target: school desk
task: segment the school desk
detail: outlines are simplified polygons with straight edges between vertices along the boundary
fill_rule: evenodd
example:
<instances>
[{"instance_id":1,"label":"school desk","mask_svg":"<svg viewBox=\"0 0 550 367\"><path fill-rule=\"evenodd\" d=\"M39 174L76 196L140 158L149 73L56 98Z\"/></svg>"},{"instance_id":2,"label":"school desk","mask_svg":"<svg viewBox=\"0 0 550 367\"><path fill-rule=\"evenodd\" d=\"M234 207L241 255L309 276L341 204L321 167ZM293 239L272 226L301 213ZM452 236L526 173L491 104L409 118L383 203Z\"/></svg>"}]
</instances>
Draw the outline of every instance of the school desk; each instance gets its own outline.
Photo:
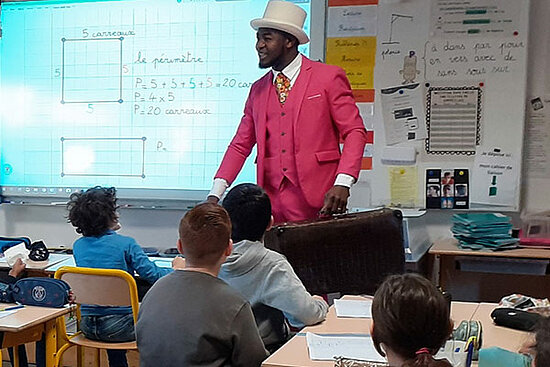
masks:
<instances>
[{"instance_id":1,"label":"school desk","mask_svg":"<svg viewBox=\"0 0 550 367\"><path fill-rule=\"evenodd\" d=\"M305 334L306 332L310 332L323 334L334 333L355 333L370 334L370 326L373 319L361 318L337 318L334 306L330 306L326 320L317 325L306 327L299 334L295 336L281 348L265 360L262 364L263 367L333 367L335 362L329 361L312 361L309 357ZM479 303L453 302L451 308L451 315L453 320L457 323L463 320L470 320L477 309ZM359 296L344 296L344 299L365 299Z\"/></svg>"},{"instance_id":2,"label":"school desk","mask_svg":"<svg viewBox=\"0 0 550 367\"><path fill-rule=\"evenodd\" d=\"M0 318L0 330L3 334L2 344L2 348L11 347L40 340L43 334L45 335L46 349L46 367L52 367L54 364L54 355L57 350L57 333L56 322L57 318L61 317L70 312L75 306L68 306L61 308L51 308L45 307L25 306L14 313ZM15 304L0 304L1 308L12 306Z\"/></svg>"},{"instance_id":3,"label":"school desk","mask_svg":"<svg viewBox=\"0 0 550 367\"><path fill-rule=\"evenodd\" d=\"M450 238L436 241L429 251L432 262L432 279L445 290L450 292L453 298L468 301L487 301L498 302L504 296L515 293L520 293L539 298L547 298L545 291L550 288L550 275L548 275L548 265L550 261L550 249L537 249L525 248L493 252L488 250L477 251L457 248L457 239Z\"/></svg>"}]
</instances>

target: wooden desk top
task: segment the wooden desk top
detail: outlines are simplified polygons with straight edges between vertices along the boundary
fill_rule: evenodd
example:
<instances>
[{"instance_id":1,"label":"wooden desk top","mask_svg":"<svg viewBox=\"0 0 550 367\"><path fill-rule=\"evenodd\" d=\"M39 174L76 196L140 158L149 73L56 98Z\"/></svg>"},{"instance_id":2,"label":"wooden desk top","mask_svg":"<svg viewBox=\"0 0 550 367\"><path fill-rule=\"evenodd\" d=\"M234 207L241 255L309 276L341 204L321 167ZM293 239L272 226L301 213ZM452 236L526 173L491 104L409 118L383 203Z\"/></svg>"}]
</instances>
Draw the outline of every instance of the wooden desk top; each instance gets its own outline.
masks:
<instances>
[{"instance_id":1,"label":"wooden desk top","mask_svg":"<svg viewBox=\"0 0 550 367\"><path fill-rule=\"evenodd\" d=\"M373 319L359 318L340 318L336 317L335 307L331 305L326 320L317 325L304 328L300 334L294 337L282 347L262 363L262 367L333 367L335 362L329 361L314 361L309 358L308 350L305 335L306 332L320 333L347 333L370 334L370 326ZM457 302L453 302L451 308L451 315L453 320L457 323L465 319L469 320L477 309L478 303ZM364 299L363 297L357 296L344 296L344 299Z\"/></svg>"},{"instance_id":2,"label":"wooden desk top","mask_svg":"<svg viewBox=\"0 0 550 367\"><path fill-rule=\"evenodd\" d=\"M461 249L457 247L458 240L452 238L435 241L429 251L429 254L438 255L461 256L481 256L496 257L519 258L544 259L550 259L550 249L537 249L527 248L498 251L492 252L494 251Z\"/></svg>"},{"instance_id":3,"label":"wooden desk top","mask_svg":"<svg viewBox=\"0 0 550 367\"><path fill-rule=\"evenodd\" d=\"M12 314L0 318L0 331L11 332L18 332L25 329L58 317L68 313L75 307L73 306L66 306L62 308L54 308L30 306L25 306L24 308L18 309ZM0 303L0 308L12 306L15 304L8 304Z\"/></svg>"},{"instance_id":4,"label":"wooden desk top","mask_svg":"<svg viewBox=\"0 0 550 367\"><path fill-rule=\"evenodd\" d=\"M53 274L60 268L64 266L69 266L74 267L76 266L75 261L73 255L65 255L68 256L68 257L62 261L55 264L46 268L45 271L46 273Z\"/></svg>"},{"instance_id":5,"label":"wooden desk top","mask_svg":"<svg viewBox=\"0 0 550 367\"><path fill-rule=\"evenodd\" d=\"M498 305L494 303L481 303L471 319L476 320L480 320L482 324L482 348L494 347L495 346L517 353L520 348L532 335L530 333L495 325L490 316L491 312Z\"/></svg>"}]
</instances>

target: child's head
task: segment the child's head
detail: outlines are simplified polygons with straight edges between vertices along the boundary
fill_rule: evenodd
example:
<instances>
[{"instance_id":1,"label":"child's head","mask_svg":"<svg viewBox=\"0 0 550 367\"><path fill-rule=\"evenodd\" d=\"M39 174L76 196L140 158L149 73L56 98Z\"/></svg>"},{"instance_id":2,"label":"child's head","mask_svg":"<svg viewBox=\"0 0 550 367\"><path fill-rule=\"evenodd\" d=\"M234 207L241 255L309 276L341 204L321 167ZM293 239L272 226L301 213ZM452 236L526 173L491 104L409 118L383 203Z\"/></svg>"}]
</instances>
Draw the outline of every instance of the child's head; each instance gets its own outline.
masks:
<instances>
[{"instance_id":1,"label":"child's head","mask_svg":"<svg viewBox=\"0 0 550 367\"><path fill-rule=\"evenodd\" d=\"M184 215L180 222L178 246L181 252L185 255L187 263L197 267L208 267L216 265L220 260L225 252L231 248L231 224L229 216L224 208L216 204L210 203L203 203L195 207Z\"/></svg>"},{"instance_id":2,"label":"child's head","mask_svg":"<svg viewBox=\"0 0 550 367\"><path fill-rule=\"evenodd\" d=\"M232 225L232 238L235 243L244 240L257 241L261 240L271 221L271 203L269 197L263 189L255 184L246 183L238 185L231 189L224 199L222 204L229 214Z\"/></svg>"},{"instance_id":3,"label":"child's head","mask_svg":"<svg viewBox=\"0 0 550 367\"><path fill-rule=\"evenodd\" d=\"M76 232L86 236L98 236L102 235L109 229L113 228L118 222L116 191L115 187L107 188L97 186L82 192L78 192L71 194L67 207L69 211L68 218L69 222L76 228Z\"/></svg>"},{"instance_id":4,"label":"child's head","mask_svg":"<svg viewBox=\"0 0 550 367\"><path fill-rule=\"evenodd\" d=\"M375 294L372 306L373 324L372 337L376 348L380 354L384 355L381 344L385 350L389 349L406 362L402 366L451 366L447 362L435 361L432 356L447 340L452 330L452 323L450 319L448 302L430 281L417 274L405 274L389 276L379 288Z\"/></svg>"}]
</instances>

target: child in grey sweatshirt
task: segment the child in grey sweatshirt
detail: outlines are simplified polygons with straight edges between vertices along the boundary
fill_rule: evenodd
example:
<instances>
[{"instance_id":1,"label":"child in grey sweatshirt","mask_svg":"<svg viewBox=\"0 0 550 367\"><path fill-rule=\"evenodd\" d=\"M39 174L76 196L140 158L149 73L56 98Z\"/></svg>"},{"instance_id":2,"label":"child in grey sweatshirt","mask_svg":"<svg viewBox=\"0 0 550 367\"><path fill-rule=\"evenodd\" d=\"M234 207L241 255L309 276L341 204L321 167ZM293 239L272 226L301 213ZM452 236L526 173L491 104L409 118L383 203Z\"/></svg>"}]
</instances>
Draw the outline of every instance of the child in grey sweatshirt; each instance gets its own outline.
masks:
<instances>
[{"instance_id":1,"label":"child in grey sweatshirt","mask_svg":"<svg viewBox=\"0 0 550 367\"><path fill-rule=\"evenodd\" d=\"M319 296L312 296L305 288L284 256L278 253L265 248L262 241L265 231L272 225L271 206L270 199L263 189L253 184L241 184L236 186L227 194L222 204L229 214L232 224L232 236L234 247L231 254L222 265L219 277L237 290L250 302L261 337L267 349L273 351L285 342L289 336L289 329L286 320L293 326L298 328L318 323L325 319L328 308L327 303Z\"/></svg>"}]
</instances>

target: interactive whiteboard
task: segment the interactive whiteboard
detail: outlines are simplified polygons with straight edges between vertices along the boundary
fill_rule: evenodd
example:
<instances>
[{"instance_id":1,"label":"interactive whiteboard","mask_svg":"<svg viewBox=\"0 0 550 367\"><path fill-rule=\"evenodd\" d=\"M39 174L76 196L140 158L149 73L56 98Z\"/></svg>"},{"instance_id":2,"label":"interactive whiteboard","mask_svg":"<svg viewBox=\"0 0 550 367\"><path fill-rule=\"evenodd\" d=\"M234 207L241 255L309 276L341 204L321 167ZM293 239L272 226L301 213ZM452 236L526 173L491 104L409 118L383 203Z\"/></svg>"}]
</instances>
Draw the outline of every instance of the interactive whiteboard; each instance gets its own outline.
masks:
<instances>
[{"instance_id":1,"label":"interactive whiteboard","mask_svg":"<svg viewBox=\"0 0 550 367\"><path fill-rule=\"evenodd\" d=\"M34 1L2 2L0 52L0 182L3 196L65 197L75 190L96 185L116 186L123 197L185 199L202 198L210 187L214 173L239 122L251 84L267 71L259 69L255 46L255 33L250 26L250 19L262 17L267 0L122 0L100 1ZM252 156L237 180L255 182L255 167ZM297 4L311 14L311 0L295 0ZM310 15L304 29L310 34ZM300 49L309 56L309 44Z\"/></svg>"}]
</instances>

